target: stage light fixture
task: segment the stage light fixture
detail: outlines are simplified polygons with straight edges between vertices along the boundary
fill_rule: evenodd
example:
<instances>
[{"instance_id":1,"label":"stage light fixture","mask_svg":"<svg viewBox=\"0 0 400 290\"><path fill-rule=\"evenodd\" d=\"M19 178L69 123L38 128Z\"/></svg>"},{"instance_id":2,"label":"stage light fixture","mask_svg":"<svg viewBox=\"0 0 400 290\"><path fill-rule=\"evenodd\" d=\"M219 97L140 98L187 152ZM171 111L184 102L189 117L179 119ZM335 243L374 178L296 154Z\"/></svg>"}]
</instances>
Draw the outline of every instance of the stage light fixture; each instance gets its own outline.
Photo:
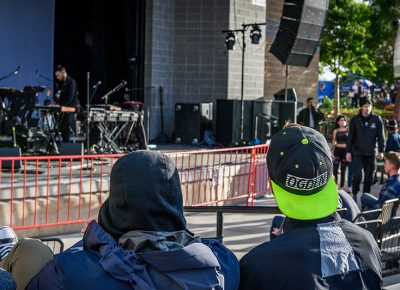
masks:
<instances>
[{"instance_id":1,"label":"stage light fixture","mask_svg":"<svg viewBox=\"0 0 400 290\"><path fill-rule=\"evenodd\" d=\"M250 32L251 43L254 44L259 44L259 42L262 36L260 27L258 26L260 25L254 25L253 24L252 29Z\"/></svg>"},{"instance_id":2,"label":"stage light fixture","mask_svg":"<svg viewBox=\"0 0 400 290\"><path fill-rule=\"evenodd\" d=\"M232 31L228 31L227 34L225 41L226 43L227 50L233 50L235 46L236 40L236 36L234 32Z\"/></svg>"}]
</instances>

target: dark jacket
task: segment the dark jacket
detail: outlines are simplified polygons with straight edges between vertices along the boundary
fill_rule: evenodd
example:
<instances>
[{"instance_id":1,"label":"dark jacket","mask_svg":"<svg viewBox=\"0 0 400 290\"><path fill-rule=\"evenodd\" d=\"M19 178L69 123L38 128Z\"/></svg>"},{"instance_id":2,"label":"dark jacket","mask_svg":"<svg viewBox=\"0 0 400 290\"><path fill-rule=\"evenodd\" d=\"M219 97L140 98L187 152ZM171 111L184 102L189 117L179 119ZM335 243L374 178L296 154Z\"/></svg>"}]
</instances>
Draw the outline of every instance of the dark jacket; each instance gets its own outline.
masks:
<instances>
[{"instance_id":1,"label":"dark jacket","mask_svg":"<svg viewBox=\"0 0 400 290\"><path fill-rule=\"evenodd\" d=\"M115 240L100 227L96 222L92 222L85 234L83 241L83 250L75 246L70 250L57 255L44 267L40 273L31 280L26 290L52 290L59 289L72 290L105 289L122 290L126 289L155 290L185 289L190 290L212 289L219 290L224 289L237 290L239 281L239 264L232 252L216 241L201 242L187 233L172 233L168 235L164 233L132 232L121 237L118 245ZM181 242L187 244L182 246Z\"/></svg>"},{"instance_id":2,"label":"dark jacket","mask_svg":"<svg viewBox=\"0 0 400 290\"><path fill-rule=\"evenodd\" d=\"M0 269L0 289L3 290L15 290L16 288L16 284L11 273L7 272L1 268Z\"/></svg>"},{"instance_id":3,"label":"dark jacket","mask_svg":"<svg viewBox=\"0 0 400 290\"><path fill-rule=\"evenodd\" d=\"M376 149L378 143L378 152L384 152L384 130L381 118L371 113L367 122L367 126L363 124L363 120L361 112L352 118L350 122L348 139L347 140L346 152L352 153L354 155L373 156L377 153Z\"/></svg>"},{"instance_id":4,"label":"dark jacket","mask_svg":"<svg viewBox=\"0 0 400 290\"><path fill-rule=\"evenodd\" d=\"M347 220L351 222L356 218L361 211L360 210L357 204L354 200L350 194L343 190L338 190L339 200L339 204L338 208L346 208L347 210L346 215L343 217Z\"/></svg>"},{"instance_id":5,"label":"dark jacket","mask_svg":"<svg viewBox=\"0 0 400 290\"><path fill-rule=\"evenodd\" d=\"M300 111L298 116L297 119L297 123L310 127L310 110L309 108L305 108ZM318 129L319 127L319 122L323 120L324 119L324 115L318 108L317 110L314 106L311 108L311 112L314 120L314 129Z\"/></svg>"},{"instance_id":6,"label":"dark jacket","mask_svg":"<svg viewBox=\"0 0 400 290\"><path fill-rule=\"evenodd\" d=\"M400 152L400 134L398 133L390 133L389 132L387 141L386 143L385 152L389 152L391 151L396 152Z\"/></svg>"},{"instance_id":7,"label":"dark jacket","mask_svg":"<svg viewBox=\"0 0 400 290\"><path fill-rule=\"evenodd\" d=\"M77 90L77 85L76 81L72 78L68 76L67 76L66 80L61 82L56 81L55 89L57 94L59 94L59 102L58 100L59 105L64 106L75 107L78 105Z\"/></svg>"},{"instance_id":8,"label":"dark jacket","mask_svg":"<svg viewBox=\"0 0 400 290\"><path fill-rule=\"evenodd\" d=\"M308 290L326 290L331 289L340 290L344 289L371 290L381 289L382 281L379 249L371 234L358 226L342 219L336 214L320 220L308 221L297 221L287 218L283 227L283 234L269 242L261 244L244 256L241 261L241 274L240 289L251 290L291 290L295 289Z\"/></svg>"}]
</instances>

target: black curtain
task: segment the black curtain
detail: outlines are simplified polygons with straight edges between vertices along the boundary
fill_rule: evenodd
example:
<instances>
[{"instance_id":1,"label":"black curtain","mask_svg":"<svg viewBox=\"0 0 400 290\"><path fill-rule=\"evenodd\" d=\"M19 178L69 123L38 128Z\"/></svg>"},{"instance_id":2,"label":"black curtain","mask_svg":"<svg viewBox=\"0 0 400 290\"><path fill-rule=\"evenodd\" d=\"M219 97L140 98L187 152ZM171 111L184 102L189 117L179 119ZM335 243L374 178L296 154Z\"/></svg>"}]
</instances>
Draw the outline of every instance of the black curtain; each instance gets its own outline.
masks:
<instances>
[{"instance_id":1,"label":"black curtain","mask_svg":"<svg viewBox=\"0 0 400 290\"><path fill-rule=\"evenodd\" d=\"M74 0L56 0L55 45L55 65L60 64L66 66L70 75L77 80L80 94L79 98L82 105L86 105L86 72L91 71L91 85L100 80L102 84L93 100L92 104L105 102L100 98L124 79L128 82L127 90L122 90L112 95L109 100L110 103L120 103L126 100L136 100L143 101L144 71L144 44L145 0L115 0L111 1L97 0L82 1Z\"/></svg>"}]
</instances>

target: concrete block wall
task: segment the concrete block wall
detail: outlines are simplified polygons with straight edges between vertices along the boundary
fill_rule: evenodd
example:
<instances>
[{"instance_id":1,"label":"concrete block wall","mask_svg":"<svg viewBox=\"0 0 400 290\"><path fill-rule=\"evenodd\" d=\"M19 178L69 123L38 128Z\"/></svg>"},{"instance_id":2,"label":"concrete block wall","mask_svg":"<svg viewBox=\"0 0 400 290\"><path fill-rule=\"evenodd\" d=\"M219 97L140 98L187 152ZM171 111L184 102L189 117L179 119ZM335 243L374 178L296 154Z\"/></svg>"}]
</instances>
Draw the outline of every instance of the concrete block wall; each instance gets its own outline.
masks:
<instances>
[{"instance_id":1,"label":"concrete block wall","mask_svg":"<svg viewBox=\"0 0 400 290\"><path fill-rule=\"evenodd\" d=\"M268 25L267 32L267 43L265 49L265 70L264 97L267 99L273 99L273 94L285 87L285 66L274 56L269 51L270 47L274 41L276 33L278 29L283 9L284 0L274 0L272 1L267 1L267 10L266 12ZM288 87L292 87L296 89L298 97L300 102L305 102L306 98L311 96L317 99L318 87L318 75L319 53L316 53L308 68L289 66L289 76Z\"/></svg>"},{"instance_id":2,"label":"concrete block wall","mask_svg":"<svg viewBox=\"0 0 400 290\"><path fill-rule=\"evenodd\" d=\"M262 37L258 45L251 44L250 33L251 28L248 29L245 39L247 45L245 52L244 87L244 99L253 100L264 96L264 70L265 48L265 35L266 27L261 25ZM229 29L242 29L241 24L246 24L260 22L266 22L266 13L265 7L253 4L253 0L230 0ZM240 99L241 87L242 35L240 32L237 36L237 42L235 50L229 52L229 64L228 69L229 73L228 88L228 99Z\"/></svg>"},{"instance_id":3,"label":"concrete block wall","mask_svg":"<svg viewBox=\"0 0 400 290\"><path fill-rule=\"evenodd\" d=\"M146 17L146 44L145 87L153 87L147 94L147 103L151 108L150 140L155 139L160 131L160 111L158 93L158 88L162 86L164 93L164 119L166 133L171 136L174 129L174 105L178 102L192 103L197 102L214 102L214 116L215 118L216 99L239 99L241 83L241 34L238 35L238 42L234 51L227 51L225 45L225 35L220 31L230 29L241 28L241 23L267 22L267 27L261 26L263 36L259 45L252 45L249 37L250 28L246 35L245 74L244 98L250 100L262 97L273 99L273 94L283 88L285 83L285 68L269 51L279 25L283 7L284 0L269 0L263 5L263 1L247 0L148 0L147 4ZM319 55L317 54L308 68L290 67L289 72L289 87L295 87L300 101L304 101L308 96L317 96L318 69Z\"/></svg>"},{"instance_id":4,"label":"concrete block wall","mask_svg":"<svg viewBox=\"0 0 400 290\"><path fill-rule=\"evenodd\" d=\"M173 123L169 121L173 110L173 95L172 91L173 85L173 58L174 18L174 0L152 0L146 2L146 32L145 71L145 87L153 89L147 90L145 102L150 106L150 140L156 138L161 129L159 98L158 89L161 85L163 89L164 103L165 127L166 132L172 133Z\"/></svg>"}]
</instances>

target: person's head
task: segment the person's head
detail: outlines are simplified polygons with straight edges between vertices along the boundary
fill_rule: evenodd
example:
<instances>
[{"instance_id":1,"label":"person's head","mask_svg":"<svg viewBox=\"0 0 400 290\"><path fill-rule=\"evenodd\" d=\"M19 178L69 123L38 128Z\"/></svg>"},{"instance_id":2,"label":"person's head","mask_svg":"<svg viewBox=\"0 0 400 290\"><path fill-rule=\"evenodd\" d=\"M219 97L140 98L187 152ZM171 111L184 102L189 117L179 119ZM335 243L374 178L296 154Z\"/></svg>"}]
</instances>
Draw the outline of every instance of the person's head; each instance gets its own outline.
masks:
<instances>
[{"instance_id":1,"label":"person's head","mask_svg":"<svg viewBox=\"0 0 400 290\"><path fill-rule=\"evenodd\" d=\"M348 127L347 126L347 120L346 116L342 115L338 115L335 120L335 129L342 128Z\"/></svg>"},{"instance_id":2,"label":"person's head","mask_svg":"<svg viewBox=\"0 0 400 290\"><path fill-rule=\"evenodd\" d=\"M272 190L279 208L284 214L290 218L298 220L314 220L326 217L335 212L338 204L338 195L336 186L333 175L333 165L329 146L322 134L311 128L293 124L274 135L269 146L267 158L267 164L270 182Z\"/></svg>"},{"instance_id":3,"label":"person's head","mask_svg":"<svg viewBox=\"0 0 400 290\"><path fill-rule=\"evenodd\" d=\"M370 115L372 110L372 106L370 100L369 100L365 97L360 100L360 108L362 115L366 117Z\"/></svg>"},{"instance_id":4,"label":"person's head","mask_svg":"<svg viewBox=\"0 0 400 290\"><path fill-rule=\"evenodd\" d=\"M398 128L397 121L393 119L389 120L386 127L387 127L388 133L396 133L398 132Z\"/></svg>"},{"instance_id":5,"label":"person's head","mask_svg":"<svg viewBox=\"0 0 400 290\"><path fill-rule=\"evenodd\" d=\"M391 176L398 173L400 168L400 157L399 153L395 152L389 152L385 158L384 167L385 173L386 173L390 176Z\"/></svg>"},{"instance_id":6,"label":"person's head","mask_svg":"<svg viewBox=\"0 0 400 290\"><path fill-rule=\"evenodd\" d=\"M67 77L67 73L66 68L60 65L59 64L56 68L55 72L55 76L58 81L65 81L65 80Z\"/></svg>"},{"instance_id":7,"label":"person's head","mask_svg":"<svg viewBox=\"0 0 400 290\"><path fill-rule=\"evenodd\" d=\"M146 231L157 231L172 232L186 230L186 222L183 213L183 205L181 187L178 172L173 161L165 155L157 152L149 151L136 151L120 157L112 169L110 179L110 191L109 198L105 201L100 210L98 218L99 224L103 229L117 240L124 234L128 232L137 230Z\"/></svg>"},{"instance_id":8,"label":"person's head","mask_svg":"<svg viewBox=\"0 0 400 290\"><path fill-rule=\"evenodd\" d=\"M307 99L306 103L308 108L311 108L313 105L313 99L314 98L311 97L307 98Z\"/></svg>"}]
</instances>

